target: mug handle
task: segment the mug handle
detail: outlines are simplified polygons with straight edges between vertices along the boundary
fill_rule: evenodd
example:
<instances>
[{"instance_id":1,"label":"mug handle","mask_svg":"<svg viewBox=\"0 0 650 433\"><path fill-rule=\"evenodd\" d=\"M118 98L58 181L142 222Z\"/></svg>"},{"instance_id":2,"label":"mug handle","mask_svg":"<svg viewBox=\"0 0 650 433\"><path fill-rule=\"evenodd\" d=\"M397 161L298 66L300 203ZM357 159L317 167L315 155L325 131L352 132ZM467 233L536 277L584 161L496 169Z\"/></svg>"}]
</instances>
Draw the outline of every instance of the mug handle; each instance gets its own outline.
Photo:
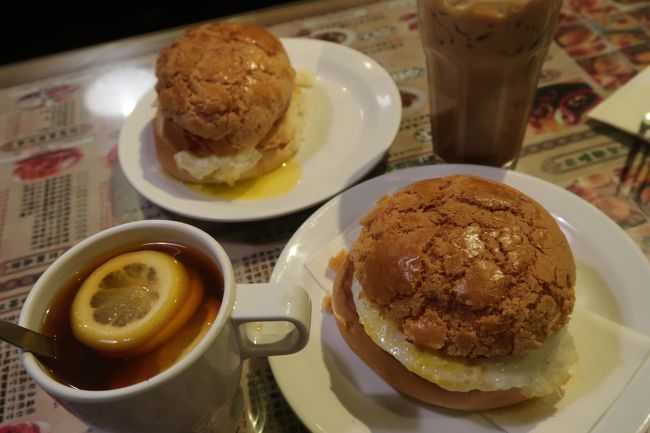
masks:
<instances>
[{"instance_id":1,"label":"mug handle","mask_svg":"<svg viewBox=\"0 0 650 433\"><path fill-rule=\"evenodd\" d=\"M269 283L267 284L237 284L236 299L231 316L231 320L239 338L240 354L242 359L260 357L289 354L296 352L304 348L308 341L310 329L311 311L311 301L306 291L297 285L286 283ZM281 333L280 338L276 337L279 329ZM252 324L253 332L248 332ZM271 336L275 340L269 342ZM259 334L252 337L251 334Z\"/></svg>"}]
</instances>

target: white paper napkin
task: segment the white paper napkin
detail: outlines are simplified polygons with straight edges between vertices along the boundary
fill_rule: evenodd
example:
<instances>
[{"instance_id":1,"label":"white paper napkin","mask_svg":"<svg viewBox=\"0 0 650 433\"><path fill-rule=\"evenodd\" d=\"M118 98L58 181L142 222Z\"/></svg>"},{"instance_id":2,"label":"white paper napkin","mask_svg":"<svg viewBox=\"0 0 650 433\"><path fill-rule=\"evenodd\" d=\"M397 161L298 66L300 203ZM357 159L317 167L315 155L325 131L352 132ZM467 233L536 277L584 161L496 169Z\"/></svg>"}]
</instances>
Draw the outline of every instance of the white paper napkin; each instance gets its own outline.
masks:
<instances>
[{"instance_id":1,"label":"white paper napkin","mask_svg":"<svg viewBox=\"0 0 650 433\"><path fill-rule=\"evenodd\" d=\"M650 351L650 339L642 334L617 324L593 313L577 304L568 327L573 337L578 354L578 362L571 369L572 378L563 388L564 392L561 397L552 396L541 399L535 399L512 407L483 412L483 415L508 433L522 433L589 432L612 405L646 359ZM623 418L617 421L626 423L617 425L615 431L636 432L644 419ZM644 395L638 395L637 398L646 400L650 412L649 391Z\"/></svg>"},{"instance_id":2,"label":"white paper napkin","mask_svg":"<svg viewBox=\"0 0 650 433\"><path fill-rule=\"evenodd\" d=\"M301 44L302 40L298 40L294 38L282 38L281 40L286 49L292 65L298 71L302 70L314 72L317 71L320 62L322 46L319 44L310 44L309 49L305 49L303 44Z\"/></svg>"},{"instance_id":3,"label":"white paper napkin","mask_svg":"<svg viewBox=\"0 0 650 433\"><path fill-rule=\"evenodd\" d=\"M641 121L645 113L650 112L650 67L646 68L614 93L608 97L588 113L588 117L608 124L631 134L637 135Z\"/></svg>"},{"instance_id":4,"label":"white paper napkin","mask_svg":"<svg viewBox=\"0 0 650 433\"><path fill-rule=\"evenodd\" d=\"M324 291L324 294L331 294L331 290L335 275L333 271L329 268L329 260L338 254L342 249L349 250L353 243L360 233L360 226L354 225L342 232L321 248L317 253L313 255L305 263L305 267L312 277Z\"/></svg>"},{"instance_id":5,"label":"white paper napkin","mask_svg":"<svg viewBox=\"0 0 650 433\"><path fill-rule=\"evenodd\" d=\"M593 313L577 304L569 325L569 330L574 339L579 359L572 369L572 379L565 385L563 395L532 400L509 408L482 412L486 418L507 433L547 433L568 432L577 433L618 431L637 432L648 416L650 409L650 338ZM330 294L335 274L328 268L329 259L344 249L349 249L359 233L361 227L353 226L340 233L306 262L305 267L326 294Z\"/></svg>"}]
</instances>

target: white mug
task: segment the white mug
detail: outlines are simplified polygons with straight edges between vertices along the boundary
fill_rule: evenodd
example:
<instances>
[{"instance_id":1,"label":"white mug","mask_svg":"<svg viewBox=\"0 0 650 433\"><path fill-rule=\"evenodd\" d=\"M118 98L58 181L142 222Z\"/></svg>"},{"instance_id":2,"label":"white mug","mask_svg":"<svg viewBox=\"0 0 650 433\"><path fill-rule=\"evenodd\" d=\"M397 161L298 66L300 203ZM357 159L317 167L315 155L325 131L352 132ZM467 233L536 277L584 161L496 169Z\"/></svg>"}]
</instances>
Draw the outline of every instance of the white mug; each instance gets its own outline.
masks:
<instances>
[{"instance_id":1,"label":"white mug","mask_svg":"<svg viewBox=\"0 0 650 433\"><path fill-rule=\"evenodd\" d=\"M222 272L224 281L222 305L212 325L201 341L186 355L164 371L148 380L122 388L107 390L81 390L63 384L55 380L33 354L21 352L22 362L27 372L39 386L81 420L94 427L105 431L124 433L235 432L241 420L243 405L239 388L243 360L247 358L287 354L298 351L306 345L309 333L311 307L308 294L300 287L284 284L236 284L231 263L226 253L216 240L198 228L174 221L148 220L119 225L96 234L74 246L53 263L39 279L27 297L19 319L19 325L39 331L46 311L59 291L73 274L94 258L131 244L150 242L170 242L188 246L201 251L216 262ZM261 343L251 340L245 331L246 322L287 321L294 326L286 336L273 342Z\"/></svg>"}]
</instances>

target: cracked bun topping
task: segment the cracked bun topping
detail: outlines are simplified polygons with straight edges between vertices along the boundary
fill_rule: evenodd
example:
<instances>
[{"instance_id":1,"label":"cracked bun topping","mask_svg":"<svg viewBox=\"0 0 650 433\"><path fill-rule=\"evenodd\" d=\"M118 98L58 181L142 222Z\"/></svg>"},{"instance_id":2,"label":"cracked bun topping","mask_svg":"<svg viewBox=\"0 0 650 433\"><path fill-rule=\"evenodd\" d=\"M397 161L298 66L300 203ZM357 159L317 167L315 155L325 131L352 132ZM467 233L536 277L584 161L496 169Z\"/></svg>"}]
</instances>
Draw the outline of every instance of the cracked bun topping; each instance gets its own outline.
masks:
<instances>
[{"instance_id":1,"label":"cracked bun topping","mask_svg":"<svg viewBox=\"0 0 650 433\"><path fill-rule=\"evenodd\" d=\"M235 151L254 147L268 134L287 109L294 87L295 72L280 41L265 29L254 25L229 23L208 23L191 28L160 52L156 66L158 100L161 113L184 130L187 140L205 152L206 145L213 152Z\"/></svg>"},{"instance_id":2,"label":"cracked bun topping","mask_svg":"<svg viewBox=\"0 0 650 433\"><path fill-rule=\"evenodd\" d=\"M379 308L384 316L399 325L407 340L417 345L449 356L469 358L492 358L512 355L521 356L539 347L568 322L574 303L575 264L568 242L552 217L543 207L526 195L504 184L473 176L458 175L419 181L381 199L361 220L362 232L349 253L355 276L362 288L362 295Z\"/></svg>"}]
</instances>

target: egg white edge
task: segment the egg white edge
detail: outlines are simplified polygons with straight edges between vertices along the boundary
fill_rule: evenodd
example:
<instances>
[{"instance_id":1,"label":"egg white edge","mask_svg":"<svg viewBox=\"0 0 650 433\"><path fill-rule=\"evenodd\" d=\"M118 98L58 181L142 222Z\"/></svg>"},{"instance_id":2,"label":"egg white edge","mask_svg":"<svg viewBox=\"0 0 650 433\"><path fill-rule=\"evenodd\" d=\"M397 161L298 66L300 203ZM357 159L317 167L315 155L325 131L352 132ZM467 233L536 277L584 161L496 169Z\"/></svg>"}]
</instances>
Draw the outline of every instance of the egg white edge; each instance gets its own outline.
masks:
<instances>
[{"instance_id":1,"label":"egg white edge","mask_svg":"<svg viewBox=\"0 0 650 433\"><path fill-rule=\"evenodd\" d=\"M378 346L389 353L411 372L449 391L467 392L472 390L491 391L519 388L525 397L541 397L558 391L570 379L570 367L577 362L578 356L573 338L565 326L558 332L547 339L543 346L520 357L511 356L494 359L483 358L474 360L470 363L437 354L407 341L399 326L392 321L384 317L379 308L366 298L360 296L362 288L355 276L351 289L359 320L367 334ZM379 332L373 332L367 322L380 321L382 328ZM449 378L450 374L455 374L455 378Z\"/></svg>"}]
</instances>

